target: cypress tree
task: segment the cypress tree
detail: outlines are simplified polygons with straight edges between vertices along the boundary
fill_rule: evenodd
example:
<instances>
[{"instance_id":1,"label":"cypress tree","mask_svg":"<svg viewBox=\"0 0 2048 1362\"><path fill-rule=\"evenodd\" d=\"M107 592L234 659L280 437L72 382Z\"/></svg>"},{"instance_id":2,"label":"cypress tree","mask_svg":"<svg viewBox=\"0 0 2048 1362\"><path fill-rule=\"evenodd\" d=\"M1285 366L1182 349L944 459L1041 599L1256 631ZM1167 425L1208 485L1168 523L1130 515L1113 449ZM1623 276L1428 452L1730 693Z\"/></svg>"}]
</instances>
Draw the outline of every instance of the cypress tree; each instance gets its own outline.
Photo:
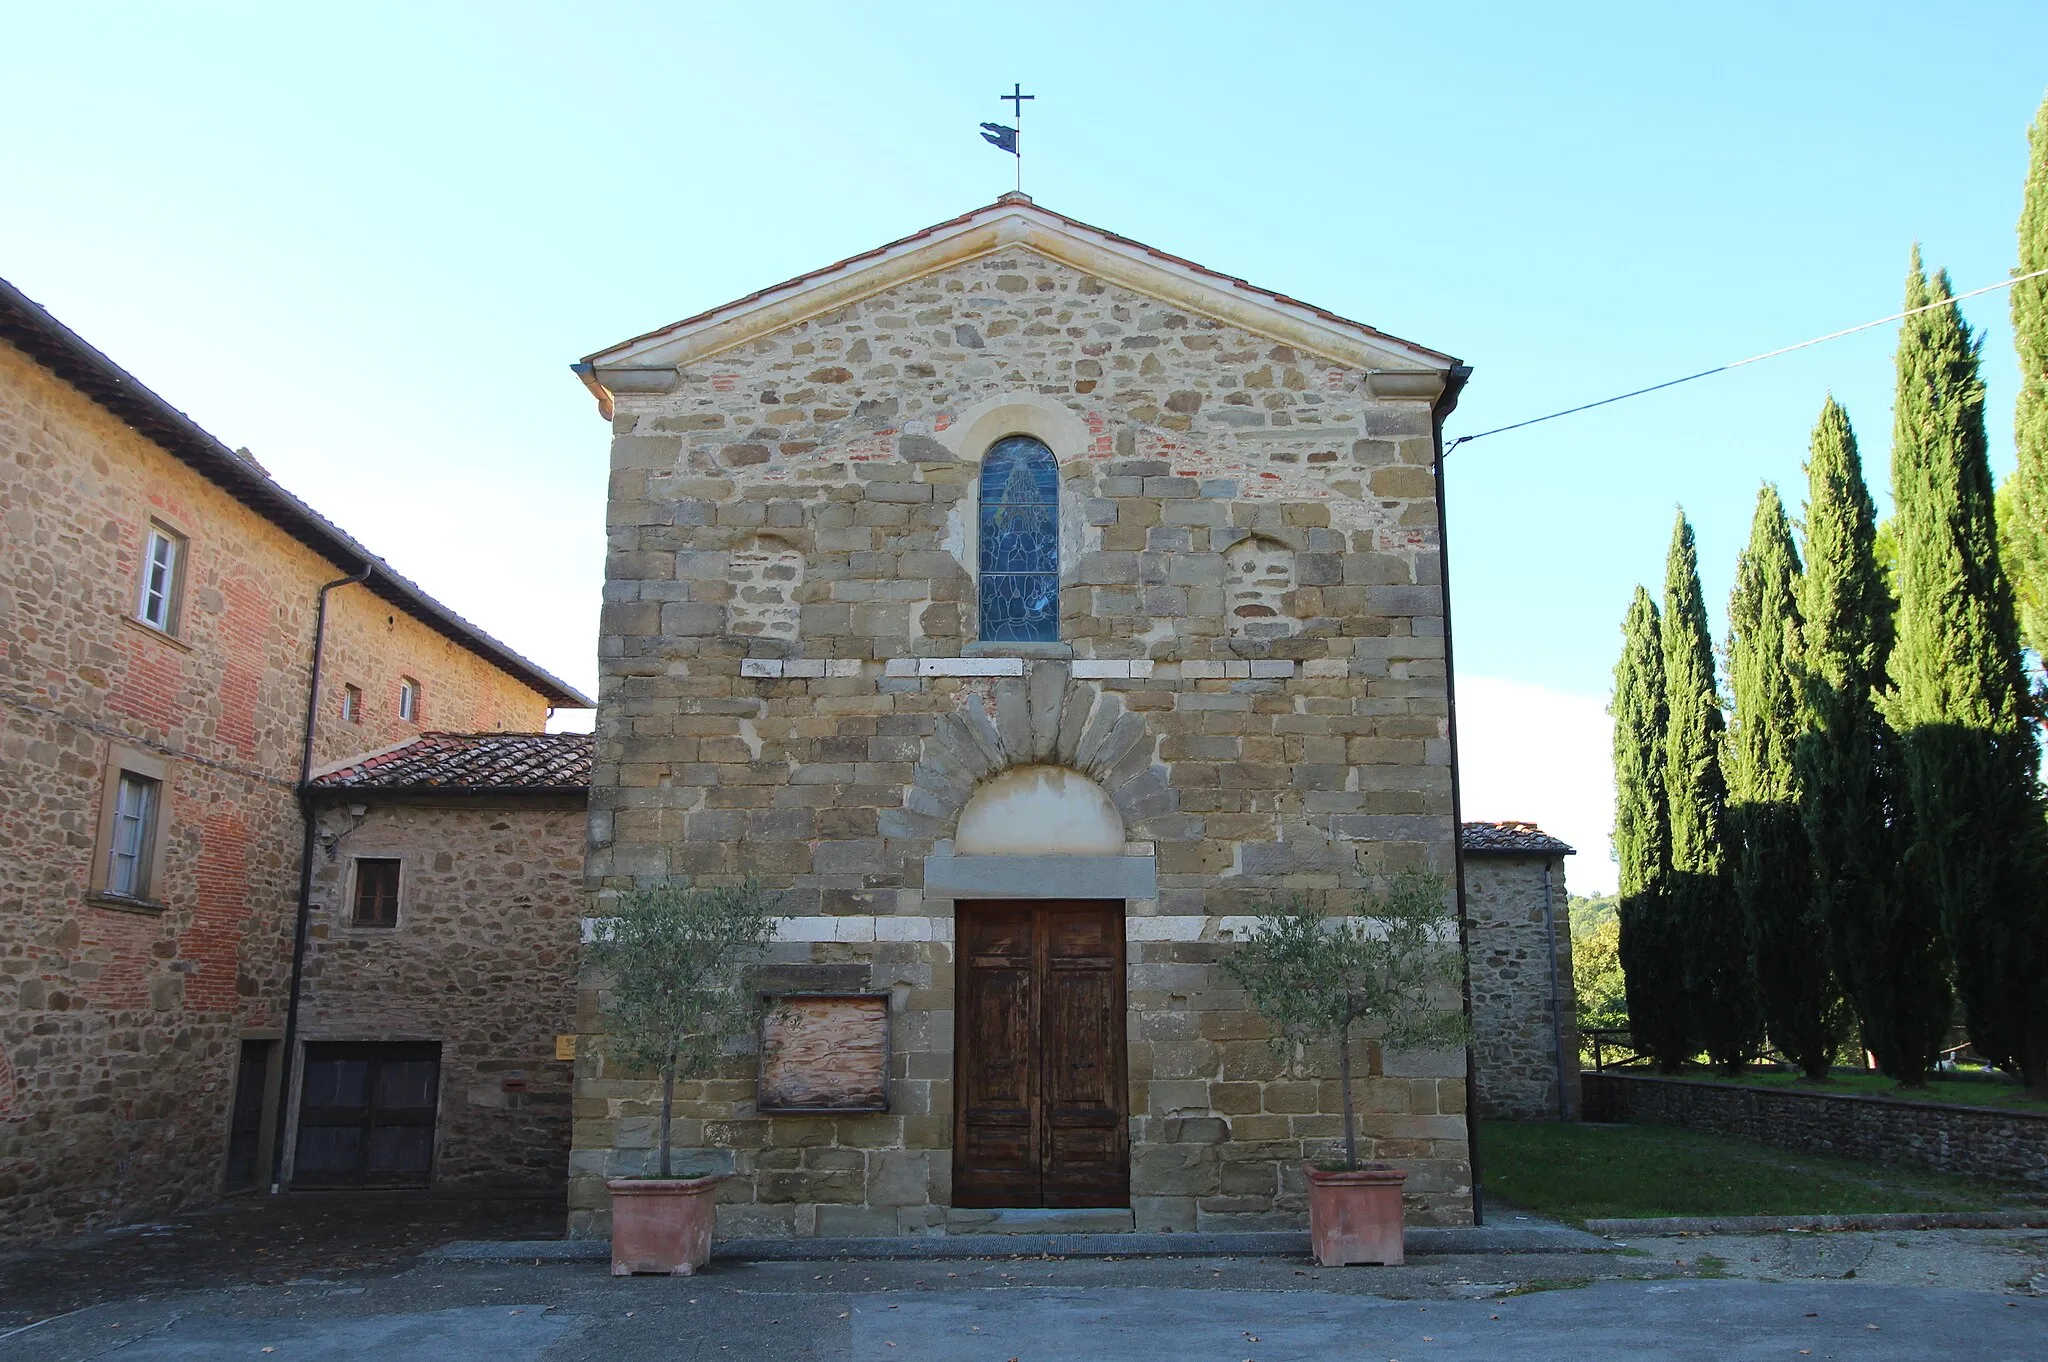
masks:
<instances>
[{"instance_id":1,"label":"cypress tree","mask_svg":"<svg viewBox=\"0 0 2048 1362\"><path fill-rule=\"evenodd\" d=\"M1664 750L1667 723L1659 610L1647 591L1638 585L1624 619L1624 648L1616 667L1612 714L1616 815L1614 840L1619 872L1619 945L1631 1034L1638 1050L1652 1057L1660 1070L1673 1073L1694 1051L1685 1010L1682 948L1672 928L1669 899L1670 849Z\"/></svg>"},{"instance_id":2,"label":"cypress tree","mask_svg":"<svg viewBox=\"0 0 2048 1362\"><path fill-rule=\"evenodd\" d=\"M1770 1041L1811 1079L1825 1079L1840 1039L1840 995L1830 962L1826 924L1812 893L1810 857L1799 802L1793 749L1809 723L1798 672L1802 636L1799 600L1800 566L1790 523L1776 489L1766 484L1759 493L1749 541L1739 560L1730 606L1729 669L1734 708L1727 749L1730 830L1736 850L1735 879L1737 898L1754 952L1754 971L1765 1029Z\"/></svg>"},{"instance_id":3,"label":"cypress tree","mask_svg":"<svg viewBox=\"0 0 2048 1362\"><path fill-rule=\"evenodd\" d=\"M1716 686L1713 650L1698 570L1692 526L1679 512L1667 563L1662 639L1668 717L1665 754L1671 845L1670 907L1684 949L1685 993L1692 1037L1725 1073L1739 1070L1760 1050L1762 1022L1755 995L1750 941L1735 892L1724 835L1727 794L1721 762L1725 722Z\"/></svg>"},{"instance_id":4,"label":"cypress tree","mask_svg":"<svg viewBox=\"0 0 2048 1362\"><path fill-rule=\"evenodd\" d=\"M1802 673L1812 722L1796 746L1796 762L1812 864L1812 895L1833 944L1835 968L1858 1018L1861 1042L1887 1075L1909 1084L1922 1084L1948 1023L1952 1005L1937 908L1926 896L1906 891L1900 862L1909 827L1898 743L1876 704L1892 646L1893 599L1877 554L1878 524L1848 414L1829 397L1811 439L1804 537L1806 571L1801 586L1804 628Z\"/></svg>"},{"instance_id":5,"label":"cypress tree","mask_svg":"<svg viewBox=\"0 0 2048 1362\"><path fill-rule=\"evenodd\" d=\"M2041 879L2048 866L2048 834L2036 772L2039 753L2021 669L2013 593L1999 559L1984 423L1978 347L1953 302L1904 321L1897 356L1893 480L1899 530L1899 633L1890 661L1889 716L1902 741L1914 821L1907 866L1915 886L1939 905L1973 1046L1990 1061L2020 1071L2031 1089L2048 1092L2048 896ZM1915 248L1907 285L1907 308L1947 301L1951 295L1945 271L1928 281Z\"/></svg>"},{"instance_id":6,"label":"cypress tree","mask_svg":"<svg viewBox=\"0 0 2048 1362\"><path fill-rule=\"evenodd\" d=\"M2048 276L2016 283L2011 290L2011 314L2021 374L2015 413L2017 468L2000 498L2009 569L2017 591L2024 639L2038 652L2048 653ZM2048 99L2044 99L2029 132L2030 158L2018 228L2018 270L2021 275L2048 268Z\"/></svg>"}]
</instances>

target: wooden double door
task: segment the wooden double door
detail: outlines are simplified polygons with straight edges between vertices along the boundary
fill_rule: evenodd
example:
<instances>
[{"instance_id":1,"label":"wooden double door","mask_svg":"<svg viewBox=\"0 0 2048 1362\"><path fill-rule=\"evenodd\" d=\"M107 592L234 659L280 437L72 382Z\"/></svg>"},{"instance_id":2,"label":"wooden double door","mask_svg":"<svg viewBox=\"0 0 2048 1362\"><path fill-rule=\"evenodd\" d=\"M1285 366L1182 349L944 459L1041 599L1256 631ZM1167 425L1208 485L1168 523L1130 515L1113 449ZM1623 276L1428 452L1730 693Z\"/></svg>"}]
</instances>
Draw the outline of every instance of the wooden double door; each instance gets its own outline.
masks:
<instances>
[{"instance_id":1,"label":"wooden double door","mask_svg":"<svg viewBox=\"0 0 2048 1362\"><path fill-rule=\"evenodd\" d=\"M1122 901L965 901L957 904L957 982L953 1204L963 1207L1120 1207L1129 1205L1124 940Z\"/></svg>"},{"instance_id":2,"label":"wooden double door","mask_svg":"<svg viewBox=\"0 0 2048 1362\"><path fill-rule=\"evenodd\" d=\"M439 1077L439 1043L312 1043L306 1044L293 1185L307 1187L364 1187L425 1186L431 1182Z\"/></svg>"}]
</instances>

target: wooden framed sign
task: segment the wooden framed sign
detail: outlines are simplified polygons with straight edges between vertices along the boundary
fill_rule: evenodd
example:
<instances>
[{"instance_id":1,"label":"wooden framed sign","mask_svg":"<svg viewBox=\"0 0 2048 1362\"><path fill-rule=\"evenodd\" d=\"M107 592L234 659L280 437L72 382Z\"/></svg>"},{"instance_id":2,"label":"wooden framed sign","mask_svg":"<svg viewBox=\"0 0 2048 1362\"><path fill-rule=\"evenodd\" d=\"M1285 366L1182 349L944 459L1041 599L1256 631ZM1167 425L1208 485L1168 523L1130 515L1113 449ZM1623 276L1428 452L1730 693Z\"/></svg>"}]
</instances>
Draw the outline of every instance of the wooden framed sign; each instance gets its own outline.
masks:
<instances>
[{"instance_id":1,"label":"wooden framed sign","mask_svg":"<svg viewBox=\"0 0 2048 1362\"><path fill-rule=\"evenodd\" d=\"M831 994L793 993L771 996L763 1024L756 1110L764 1114L840 1115L881 1113L888 1110L889 1034L889 993Z\"/></svg>"}]
</instances>

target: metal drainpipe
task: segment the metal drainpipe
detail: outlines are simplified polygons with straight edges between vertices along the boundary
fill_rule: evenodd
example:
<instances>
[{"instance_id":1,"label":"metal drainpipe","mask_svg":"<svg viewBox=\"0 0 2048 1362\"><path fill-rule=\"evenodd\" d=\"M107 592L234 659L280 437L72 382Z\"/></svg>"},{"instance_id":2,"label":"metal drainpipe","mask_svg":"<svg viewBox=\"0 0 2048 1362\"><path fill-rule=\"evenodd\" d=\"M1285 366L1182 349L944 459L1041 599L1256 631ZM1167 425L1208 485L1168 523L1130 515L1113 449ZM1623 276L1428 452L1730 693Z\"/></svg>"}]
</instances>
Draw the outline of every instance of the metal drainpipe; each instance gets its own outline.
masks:
<instances>
[{"instance_id":1,"label":"metal drainpipe","mask_svg":"<svg viewBox=\"0 0 2048 1362\"><path fill-rule=\"evenodd\" d=\"M1551 863L1547 858L1544 864L1544 918L1549 955L1550 983L1550 998L1557 1085L1557 1102L1560 1121L1570 1121L1572 1117L1569 1104L1561 1006L1561 982Z\"/></svg>"},{"instance_id":2,"label":"metal drainpipe","mask_svg":"<svg viewBox=\"0 0 2048 1362\"><path fill-rule=\"evenodd\" d=\"M1472 1019L1470 955L1470 923L1467 909L1462 836L1462 807L1459 775L1452 618L1448 557L1445 462L1442 430L1473 370L1468 365L1454 365L1447 378L1445 391L1432 413L1433 460L1438 529L1447 709L1447 735L1451 768L1451 789L1455 890L1461 954L1465 964L1461 986L1463 1014L1469 1029ZM1483 1225L1482 1170L1477 1115L1477 1081L1475 1049L1469 1040L1466 1049L1466 1112L1468 1132L1468 1158L1472 1179L1472 1209L1474 1225Z\"/></svg>"},{"instance_id":3,"label":"metal drainpipe","mask_svg":"<svg viewBox=\"0 0 2048 1362\"><path fill-rule=\"evenodd\" d=\"M282 1058L278 1109L276 1115L270 1195L280 1194L291 1098L297 1069L295 1051L310 908L310 896L316 828L309 787L320 687L328 597L336 588L366 582L375 566L367 561L359 573L326 583L319 590L300 773L296 791L303 824L301 868Z\"/></svg>"}]
</instances>

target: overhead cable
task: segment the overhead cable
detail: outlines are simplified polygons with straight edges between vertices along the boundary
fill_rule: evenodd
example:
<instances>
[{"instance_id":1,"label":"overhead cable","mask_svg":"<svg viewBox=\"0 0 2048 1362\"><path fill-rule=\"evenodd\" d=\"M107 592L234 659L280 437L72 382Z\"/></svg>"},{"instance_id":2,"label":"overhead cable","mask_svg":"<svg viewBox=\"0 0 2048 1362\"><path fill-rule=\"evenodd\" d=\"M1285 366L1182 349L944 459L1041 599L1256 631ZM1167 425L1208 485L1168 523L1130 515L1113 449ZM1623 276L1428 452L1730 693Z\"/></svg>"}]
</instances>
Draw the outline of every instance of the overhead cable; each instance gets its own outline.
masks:
<instances>
[{"instance_id":1,"label":"overhead cable","mask_svg":"<svg viewBox=\"0 0 2048 1362\"><path fill-rule=\"evenodd\" d=\"M1464 443L1612 404L1739 368L1957 303L1963 300L2010 287L2018 283L2048 275L2048 269L2041 269L1878 319L1700 371L1555 412L1454 439L1444 449L1447 454Z\"/></svg>"}]
</instances>

